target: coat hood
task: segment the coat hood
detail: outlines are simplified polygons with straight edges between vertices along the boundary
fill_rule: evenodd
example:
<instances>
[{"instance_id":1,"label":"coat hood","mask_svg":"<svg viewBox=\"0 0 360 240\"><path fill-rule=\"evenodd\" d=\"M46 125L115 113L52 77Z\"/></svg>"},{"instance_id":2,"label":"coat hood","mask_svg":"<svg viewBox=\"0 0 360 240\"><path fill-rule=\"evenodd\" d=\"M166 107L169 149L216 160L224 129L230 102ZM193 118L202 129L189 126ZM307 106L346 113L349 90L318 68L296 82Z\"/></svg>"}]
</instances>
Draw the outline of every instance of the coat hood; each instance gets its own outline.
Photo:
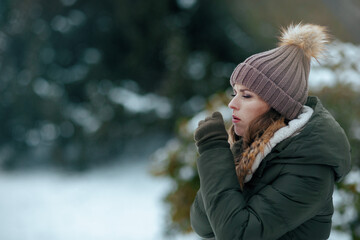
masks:
<instances>
[{"instance_id":1,"label":"coat hood","mask_svg":"<svg viewBox=\"0 0 360 240\"><path fill-rule=\"evenodd\" d=\"M306 105L312 108L314 111L311 117L300 133L281 142L273 148L273 152L264 159L268 164L278 163L301 164L313 164L330 166L334 171L335 180L338 181L342 180L346 174L351 170L351 150L349 142L344 131L328 111L323 106L317 97L308 97Z\"/></svg>"}]
</instances>

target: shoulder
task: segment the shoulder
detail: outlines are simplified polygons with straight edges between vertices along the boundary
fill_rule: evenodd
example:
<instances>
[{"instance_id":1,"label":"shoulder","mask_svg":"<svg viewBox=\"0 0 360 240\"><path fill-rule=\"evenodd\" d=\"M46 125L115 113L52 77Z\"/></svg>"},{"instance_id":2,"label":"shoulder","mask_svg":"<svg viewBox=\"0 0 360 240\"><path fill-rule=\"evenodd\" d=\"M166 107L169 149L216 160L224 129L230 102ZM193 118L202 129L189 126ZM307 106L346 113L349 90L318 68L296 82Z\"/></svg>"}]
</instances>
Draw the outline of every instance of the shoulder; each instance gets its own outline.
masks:
<instances>
[{"instance_id":1,"label":"shoulder","mask_svg":"<svg viewBox=\"0 0 360 240\"><path fill-rule=\"evenodd\" d=\"M314 111L311 117L299 134L290 138L276 146L275 152L278 152L276 161L284 163L291 163L304 165L308 164L313 166L314 165L327 166L336 172L336 179L339 180L349 172L351 167L350 144L344 131L339 124L329 112L325 108L321 103L319 99L315 97L308 97L307 105L313 109Z\"/></svg>"},{"instance_id":2,"label":"shoulder","mask_svg":"<svg viewBox=\"0 0 360 240\"><path fill-rule=\"evenodd\" d=\"M312 131L316 131L314 133L322 135L331 135L336 134L337 137L341 137L346 138L345 132L329 111L323 106L320 100L316 97L309 97L307 103L305 103L315 111L310 119L308 124L307 124Z\"/></svg>"},{"instance_id":3,"label":"shoulder","mask_svg":"<svg viewBox=\"0 0 360 240\"><path fill-rule=\"evenodd\" d=\"M303 145L311 148L315 148L319 153L327 155L328 152L333 156L335 150L344 154L349 152L350 146L346 135L343 129L339 124L329 112L322 104L320 100L316 97L309 97L307 103L314 111L312 116L301 133L299 135L297 141L302 142Z\"/></svg>"}]
</instances>

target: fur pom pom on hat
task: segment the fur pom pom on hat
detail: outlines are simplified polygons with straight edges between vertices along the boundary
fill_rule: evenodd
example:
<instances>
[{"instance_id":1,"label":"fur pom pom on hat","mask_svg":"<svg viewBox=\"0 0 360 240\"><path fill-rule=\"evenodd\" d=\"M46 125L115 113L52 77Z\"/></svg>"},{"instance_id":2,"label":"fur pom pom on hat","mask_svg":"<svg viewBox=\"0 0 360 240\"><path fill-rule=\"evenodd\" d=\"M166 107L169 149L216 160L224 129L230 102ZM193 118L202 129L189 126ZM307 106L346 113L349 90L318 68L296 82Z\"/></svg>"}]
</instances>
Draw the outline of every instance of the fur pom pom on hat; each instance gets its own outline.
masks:
<instances>
[{"instance_id":1,"label":"fur pom pom on hat","mask_svg":"<svg viewBox=\"0 0 360 240\"><path fill-rule=\"evenodd\" d=\"M329 38L325 27L311 24L300 24L294 25L290 25L287 29L283 29L280 39L279 47L268 51L259 53L251 56L237 66L231 75L230 82L232 86L237 83L245 86L258 95L273 108L288 119L291 120L297 117L306 101L308 94L308 80L310 69L310 63L312 57L316 59L323 54L326 44Z\"/></svg>"},{"instance_id":2,"label":"fur pom pom on hat","mask_svg":"<svg viewBox=\"0 0 360 240\"><path fill-rule=\"evenodd\" d=\"M312 57L316 59L323 53L325 45L329 42L329 38L326 32L327 32L326 28L322 26L310 24L303 25L299 24L295 25L291 25L286 29L282 28L282 34L280 40L279 46L293 45L298 47L303 50L304 54L310 59Z\"/></svg>"}]
</instances>

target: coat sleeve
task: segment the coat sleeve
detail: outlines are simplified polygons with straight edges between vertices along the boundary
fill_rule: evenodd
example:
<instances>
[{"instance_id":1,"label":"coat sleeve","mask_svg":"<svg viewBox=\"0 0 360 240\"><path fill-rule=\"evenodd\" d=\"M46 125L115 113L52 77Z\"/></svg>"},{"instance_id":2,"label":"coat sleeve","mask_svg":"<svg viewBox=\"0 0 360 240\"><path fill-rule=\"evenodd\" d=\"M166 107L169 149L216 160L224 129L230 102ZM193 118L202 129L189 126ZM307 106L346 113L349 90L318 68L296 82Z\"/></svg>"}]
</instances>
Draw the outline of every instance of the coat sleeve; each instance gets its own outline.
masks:
<instances>
[{"instance_id":1,"label":"coat sleeve","mask_svg":"<svg viewBox=\"0 0 360 240\"><path fill-rule=\"evenodd\" d=\"M205 239L210 239L214 238L214 234L207 216L205 210L201 193L201 190L199 190L191 207L190 211L190 215L191 225L194 231L201 237Z\"/></svg>"},{"instance_id":2,"label":"coat sleeve","mask_svg":"<svg viewBox=\"0 0 360 240\"><path fill-rule=\"evenodd\" d=\"M215 236L219 240L250 239L276 239L295 228L312 217L314 213L321 207L324 201L328 196L332 183L333 174L328 167L317 165L302 166L300 170L296 165L284 165L282 172L279 176L272 184L267 186L255 195L246 203L238 183L232 154L229 148L222 148L208 149L202 152L197 162L201 188L200 192L202 196L206 214Z\"/></svg>"}]
</instances>

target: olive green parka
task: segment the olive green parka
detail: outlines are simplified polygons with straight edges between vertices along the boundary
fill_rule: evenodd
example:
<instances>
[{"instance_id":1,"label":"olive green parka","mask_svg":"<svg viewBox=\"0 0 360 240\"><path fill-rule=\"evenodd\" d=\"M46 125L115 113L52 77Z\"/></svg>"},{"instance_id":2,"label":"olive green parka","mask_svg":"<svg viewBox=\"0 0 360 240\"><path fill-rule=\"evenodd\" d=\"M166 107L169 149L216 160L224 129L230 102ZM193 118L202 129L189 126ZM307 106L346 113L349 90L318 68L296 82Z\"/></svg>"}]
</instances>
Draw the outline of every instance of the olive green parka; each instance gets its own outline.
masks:
<instances>
[{"instance_id":1,"label":"olive green parka","mask_svg":"<svg viewBox=\"0 0 360 240\"><path fill-rule=\"evenodd\" d=\"M206 144L198 146L200 156L197 163L200 180L200 187L191 209L191 224L196 233L203 238L214 238L218 240L237 240L244 239L248 240L295 239L328 239L331 229L331 219L334 212L332 198L335 181L340 181L350 170L350 146L344 131L316 97L309 97L306 105L314 110L309 120L299 133L278 143L262 161L249 182L244 185L244 190L240 189L235 169L233 153L227 141L216 137Z\"/></svg>"}]
</instances>

